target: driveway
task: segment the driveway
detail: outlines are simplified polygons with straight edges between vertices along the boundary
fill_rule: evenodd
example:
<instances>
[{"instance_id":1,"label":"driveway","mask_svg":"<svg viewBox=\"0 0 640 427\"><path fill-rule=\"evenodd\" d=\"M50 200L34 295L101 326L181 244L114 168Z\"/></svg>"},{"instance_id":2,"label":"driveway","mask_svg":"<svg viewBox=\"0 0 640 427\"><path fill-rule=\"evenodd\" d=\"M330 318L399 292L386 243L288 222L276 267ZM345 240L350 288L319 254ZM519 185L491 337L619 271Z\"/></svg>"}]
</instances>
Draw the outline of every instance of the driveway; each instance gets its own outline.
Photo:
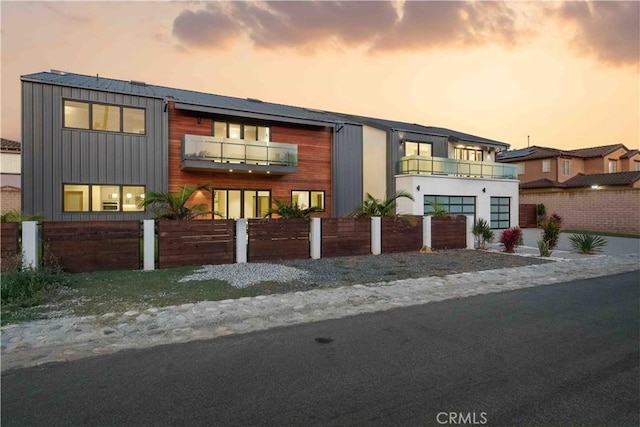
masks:
<instances>
[{"instance_id":1,"label":"driveway","mask_svg":"<svg viewBox=\"0 0 640 427\"><path fill-rule=\"evenodd\" d=\"M640 238L628 238L603 236L609 243L604 247L602 253L611 256L619 256L636 255L640 261ZM541 239L542 233L541 229L530 228L528 229L523 229L524 246L534 248L537 254L537 240ZM561 233L559 239L557 251L562 251L573 252L569 239L572 234L566 233ZM496 242L499 238L499 233L496 233Z\"/></svg>"}]
</instances>

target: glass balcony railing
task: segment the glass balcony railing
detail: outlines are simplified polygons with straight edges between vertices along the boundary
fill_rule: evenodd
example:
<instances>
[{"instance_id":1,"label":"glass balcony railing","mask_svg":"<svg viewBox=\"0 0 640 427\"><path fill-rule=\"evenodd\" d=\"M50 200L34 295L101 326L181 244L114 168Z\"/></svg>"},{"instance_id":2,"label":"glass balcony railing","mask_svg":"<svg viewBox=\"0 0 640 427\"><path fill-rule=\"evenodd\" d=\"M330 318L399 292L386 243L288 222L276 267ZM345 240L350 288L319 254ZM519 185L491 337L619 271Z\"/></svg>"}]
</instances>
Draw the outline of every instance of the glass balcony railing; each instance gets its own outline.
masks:
<instances>
[{"instance_id":1,"label":"glass balcony railing","mask_svg":"<svg viewBox=\"0 0 640 427\"><path fill-rule=\"evenodd\" d=\"M446 158L419 156L408 156L400 159L398 163L398 170L399 174L412 174L443 175L484 178L497 179L517 179L517 166L509 164L475 161L459 160Z\"/></svg>"},{"instance_id":2,"label":"glass balcony railing","mask_svg":"<svg viewBox=\"0 0 640 427\"><path fill-rule=\"evenodd\" d=\"M184 135L182 147L182 160L200 160L210 162L255 165L266 165L292 167L296 167L298 160L297 145L293 144L232 139L209 136Z\"/></svg>"}]
</instances>

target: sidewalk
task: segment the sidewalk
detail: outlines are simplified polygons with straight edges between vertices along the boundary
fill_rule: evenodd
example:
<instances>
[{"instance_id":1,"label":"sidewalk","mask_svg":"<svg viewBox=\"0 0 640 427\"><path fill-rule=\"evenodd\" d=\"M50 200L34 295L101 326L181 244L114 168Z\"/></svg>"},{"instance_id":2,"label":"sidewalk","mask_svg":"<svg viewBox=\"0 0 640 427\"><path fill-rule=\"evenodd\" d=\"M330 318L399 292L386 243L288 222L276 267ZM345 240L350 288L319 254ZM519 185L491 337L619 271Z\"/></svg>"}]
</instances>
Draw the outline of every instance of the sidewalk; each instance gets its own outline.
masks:
<instances>
[{"instance_id":1,"label":"sidewalk","mask_svg":"<svg viewBox=\"0 0 640 427\"><path fill-rule=\"evenodd\" d=\"M96 355L113 353L125 349L138 349L154 346L256 331L277 327L336 318L450 299L557 283L578 279L604 276L640 269L636 254L618 257L603 255L587 256L556 251L552 257L556 262L522 267L402 280L286 294L240 298L236 300L212 301L117 314L113 313L101 316L71 317L6 326L1 328L2 370L33 366L50 362L68 361ZM517 256L533 256L531 247L519 247Z\"/></svg>"}]
</instances>

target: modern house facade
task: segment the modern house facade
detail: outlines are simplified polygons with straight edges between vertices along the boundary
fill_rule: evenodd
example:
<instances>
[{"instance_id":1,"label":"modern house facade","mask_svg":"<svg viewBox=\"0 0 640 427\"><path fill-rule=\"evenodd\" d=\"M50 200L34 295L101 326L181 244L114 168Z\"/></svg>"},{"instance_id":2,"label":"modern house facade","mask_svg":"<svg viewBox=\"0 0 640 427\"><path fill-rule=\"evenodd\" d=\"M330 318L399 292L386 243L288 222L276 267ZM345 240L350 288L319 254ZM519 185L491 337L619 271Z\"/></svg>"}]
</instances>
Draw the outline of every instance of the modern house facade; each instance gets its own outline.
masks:
<instances>
[{"instance_id":1,"label":"modern house facade","mask_svg":"<svg viewBox=\"0 0 640 427\"><path fill-rule=\"evenodd\" d=\"M209 184L213 193L196 193L193 202L206 204L222 218L262 218L276 199L321 208L320 217L346 216L361 204L366 192L382 199L402 189L414 195L414 202L402 201L398 208L401 212L421 215L430 212L432 200L446 206L451 212L496 219L492 224L497 228L518 225L518 184L514 166L495 163L496 152L508 149L508 144L444 129L276 104L250 98L242 99L147 84L143 82L118 80L53 71L22 76L23 190L23 207L26 212L43 214L48 220L109 220L150 218L152 214L139 206L147 193L173 191L185 184Z\"/></svg>"}]
</instances>

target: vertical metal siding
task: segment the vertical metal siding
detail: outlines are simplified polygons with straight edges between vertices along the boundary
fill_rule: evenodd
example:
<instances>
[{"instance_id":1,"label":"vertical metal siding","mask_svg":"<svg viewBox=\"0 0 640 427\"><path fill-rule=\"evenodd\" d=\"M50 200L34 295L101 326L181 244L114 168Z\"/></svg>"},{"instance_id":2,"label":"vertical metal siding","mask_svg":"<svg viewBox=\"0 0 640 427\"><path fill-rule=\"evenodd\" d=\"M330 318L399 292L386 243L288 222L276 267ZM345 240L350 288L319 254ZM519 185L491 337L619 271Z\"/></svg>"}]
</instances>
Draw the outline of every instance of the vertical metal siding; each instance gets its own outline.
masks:
<instances>
[{"instance_id":1,"label":"vertical metal siding","mask_svg":"<svg viewBox=\"0 0 640 427\"><path fill-rule=\"evenodd\" d=\"M92 184L145 185L148 191L166 191L167 183L168 148L166 115L163 111L163 100L107 93L83 89L62 87L38 83L22 82L23 102L22 106L23 184L23 209L30 213L41 213L49 220L86 220L94 218L101 220L141 219L150 215L143 213L104 213L98 212L62 213L63 183ZM94 131L63 129L63 98L120 105L142 107L146 109L147 134L143 136Z\"/></svg>"},{"instance_id":2,"label":"vertical metal siding","mask_svg":"<svg viewBox=\"0 0 640 427\"><path fill-rule=\"evenodd\" d=\"M348 215L362 203L363 199L363 131L362 126L345 124L339 132L334 131L332 154L332 190L333 204L332 215L336 217Z\"/></svg>"}]
</instances>

